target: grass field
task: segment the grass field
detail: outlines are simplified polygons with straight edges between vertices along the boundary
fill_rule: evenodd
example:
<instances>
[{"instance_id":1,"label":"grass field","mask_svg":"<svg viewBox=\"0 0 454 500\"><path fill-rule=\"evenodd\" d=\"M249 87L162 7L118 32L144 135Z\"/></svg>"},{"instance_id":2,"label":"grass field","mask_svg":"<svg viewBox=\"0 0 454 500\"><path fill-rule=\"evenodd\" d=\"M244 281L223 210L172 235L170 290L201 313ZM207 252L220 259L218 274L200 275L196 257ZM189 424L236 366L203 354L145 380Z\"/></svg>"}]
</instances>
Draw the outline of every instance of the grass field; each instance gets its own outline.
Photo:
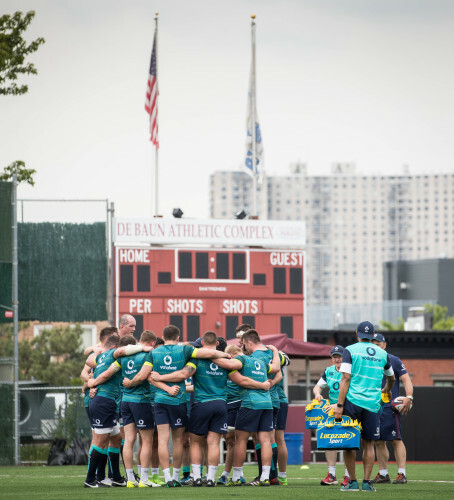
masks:
<instances>
[{"instance_id":1,"label":"grass field","mask_svg":"<svg viewBox=\"0 0 454 500\"><path fill-rule=\"evenodd\" d=\"M340 491L338 486L320 487L320 479L326 476L327 470L326 465L317 465L307 464L308 469L303 469L299 466L289 466L287 471L289 485L285 487L242 487L226 488L220 485L215 489L187 487L172 489L163 488L131 489L119 488L87 489L83 487L87 467L77 466L48 467L44 466L12 467L0 467L0 499L28 499L32 500L49 499L78 499L99 498L120 499L128 498L136 499L151 496L156 499L175 498L206 499L244 498L315 499L322 500L343 497L348 494ZM407 475L410 482L406 485L378 485L374 496L407 499L454 498L454 464L407 464ZM246 466L245 476L252 479L256 473L256 466ZM395 477L397 471L395 465L390 464L390 477ZM358 478L362 478L362 466L357 466ZM337 470L338 478L341 476L343 469L338 465ZM363 496L364 492L350 494Z\"/></svg>"}]
</instances>

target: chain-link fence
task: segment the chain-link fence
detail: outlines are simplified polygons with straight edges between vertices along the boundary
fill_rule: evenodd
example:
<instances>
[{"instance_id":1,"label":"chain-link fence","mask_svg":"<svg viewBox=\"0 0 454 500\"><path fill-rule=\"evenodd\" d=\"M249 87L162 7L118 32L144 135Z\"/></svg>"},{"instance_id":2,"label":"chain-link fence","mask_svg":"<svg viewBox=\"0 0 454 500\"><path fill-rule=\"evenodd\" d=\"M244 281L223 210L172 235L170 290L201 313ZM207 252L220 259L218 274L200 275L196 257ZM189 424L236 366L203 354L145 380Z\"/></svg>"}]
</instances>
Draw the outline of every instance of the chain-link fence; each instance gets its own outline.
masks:
<instances>
[{"instance_id":1,"label":"chain-link fence","mask_svg":"<svg viewBox=\"0 0 454 500\"><path fill-rule=\"evenodd\" d=\"M50 387L43 384L36 384L30 383L20 383L20 412L19 421L20 443L20 455L21 463L46 463L52 443L57 439L70 445L75 439L91 441L91 428L84 408L83 397L80 387ZM0 381L0 413L2 417L0 421L0 465L14 465L14 388L13 383Z\"/></svg>"}]
</instances>

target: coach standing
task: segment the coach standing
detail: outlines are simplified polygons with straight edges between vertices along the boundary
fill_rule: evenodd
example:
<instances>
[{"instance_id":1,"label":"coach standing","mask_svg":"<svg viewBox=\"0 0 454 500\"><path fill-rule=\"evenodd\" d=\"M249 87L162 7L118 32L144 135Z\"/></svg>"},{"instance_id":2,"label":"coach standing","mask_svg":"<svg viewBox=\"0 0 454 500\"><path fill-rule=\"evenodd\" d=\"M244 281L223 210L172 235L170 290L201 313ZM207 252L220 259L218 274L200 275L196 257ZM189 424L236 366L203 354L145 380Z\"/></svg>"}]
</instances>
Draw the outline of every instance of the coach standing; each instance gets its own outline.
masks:
<instances>
[{"instance_id":1,"label":"coach standing","mask_svg":"<svg viewBox=\"0 0 454 500\"><path fill-rule=\"evenodd\" d=\"M369 482L374 462L374 441L379 439L379 414L381 399L383 374L387 376L387 383L382 392L390 393L395 380L394 374L389 357L385 351L371 343L374 333L374 327L370 322L364 321L359 324L356 331L358 342L345 348L340 371L342 375L340 385L338 402L334 410L335 419L341 418L343 414L357 420L363 425L361 433L363 448L363 455L364 477L362 485L362 491L375 491L374 486ZM356 475L355 466L356 450L344 450L344 460L350 476L349 484L341 487L341 491L360 491Z\"/></svg>"},{"instance_id":2,"label":"coach standing","mask_svg":"<svg viewBox=\"0 0 454 500\"><path fill-rule=\"evenodd\" d=\"M380 439L375 444L379 468L379 472L372 481L375 484L391 482L388 471L389 452L387 446L387 441L391 441L398 468L398 475L392 484L406 484L407 480L405 467L406 465L406 449L402 439L401 420L401 416L407 414L410 410L413 398L413 386L409 375L402 361L396 356L389 354L396 379L395 383L392 389L392 397L389 403L384 403L380 417ZM403 408L399 411L395 411L392 407L391 400L399 396L400 390L400 381L402 381L405 389L406 396L403 404ZM386 351L387 344L384 335L375 332L372 342L379 347Z\"/></svg>"}]
</instances>

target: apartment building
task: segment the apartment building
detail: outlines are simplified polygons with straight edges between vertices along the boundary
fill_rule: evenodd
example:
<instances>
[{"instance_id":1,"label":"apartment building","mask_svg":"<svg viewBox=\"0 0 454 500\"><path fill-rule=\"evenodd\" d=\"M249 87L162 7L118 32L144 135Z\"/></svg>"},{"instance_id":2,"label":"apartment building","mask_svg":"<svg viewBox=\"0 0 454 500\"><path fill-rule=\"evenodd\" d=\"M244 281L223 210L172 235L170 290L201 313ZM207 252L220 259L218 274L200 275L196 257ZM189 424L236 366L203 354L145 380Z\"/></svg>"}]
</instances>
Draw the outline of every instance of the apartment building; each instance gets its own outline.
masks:
<instances>
[{"instance_id":1,"label":"apartment building","mask_svg":"<svg viewBox=\"0 0 454 500\"><path fill-rule=\"evenodd\" d=\"M309 175L305 164L293 164L288 175L267 177L260 193L259 217L266 213L268 219L294 220L301 219L306 221L307 239L306 280L308 305L347 305L381 303L383 299L383 262L391 261L454 257L454 174L411 175L407 172L397 175L362 175L357 173L354 164L333 164L330 175L319 176ZM251 180L245 172L215 172L211 177L211 217L228 219L243 208L249 215Z\"/></svg>"}]
</instances>

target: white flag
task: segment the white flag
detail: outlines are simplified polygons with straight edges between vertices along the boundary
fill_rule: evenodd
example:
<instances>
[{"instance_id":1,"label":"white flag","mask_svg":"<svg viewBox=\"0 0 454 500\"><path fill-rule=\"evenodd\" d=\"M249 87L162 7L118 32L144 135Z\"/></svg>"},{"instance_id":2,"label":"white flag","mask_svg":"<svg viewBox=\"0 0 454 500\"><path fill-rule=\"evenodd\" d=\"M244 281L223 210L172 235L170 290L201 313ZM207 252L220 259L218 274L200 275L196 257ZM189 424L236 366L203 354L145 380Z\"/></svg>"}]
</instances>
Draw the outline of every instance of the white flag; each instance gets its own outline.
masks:
<instances>
[{"instance_id":1,"label":"white flag","mask_svg":"<svg viewBox=\"0 0 454 500\"><path fill-rule=\"evenodd\" d=\"M261 133L257 113L255 106L255 99L253 99L255 88L253 88L253 82L255 82L254 65L251 65L251 73L249 85L248 100L247 125L246 153L244 167L245 165L246 170L251 176L255 175L261 177L263 166L263 146ZM255 143L256 163L254 167L253 163L253 128L252 130L253 113L255 118Z\"/></svg>"}]
</instances>

